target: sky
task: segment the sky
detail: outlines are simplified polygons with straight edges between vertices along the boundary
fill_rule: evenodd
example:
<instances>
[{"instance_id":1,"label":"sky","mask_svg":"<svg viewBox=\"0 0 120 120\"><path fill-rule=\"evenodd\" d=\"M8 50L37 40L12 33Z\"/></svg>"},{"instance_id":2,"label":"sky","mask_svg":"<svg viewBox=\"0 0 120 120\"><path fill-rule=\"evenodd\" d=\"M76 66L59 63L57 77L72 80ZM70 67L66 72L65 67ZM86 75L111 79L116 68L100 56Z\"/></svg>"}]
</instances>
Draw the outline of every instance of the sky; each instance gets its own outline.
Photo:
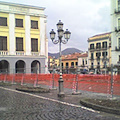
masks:
<instances>
[{"instance_id":1,"label":"sky","mask_svg":"<svg viewBox=\"0 0 120 120\"><path fill-rule=\"evenodd\" d=\"M110 0L2 0L0 1L7 2L18 3L28 5L36 6L41 7L45 7L45 15L47 15L47 28L48 46L48 51L52 53L55 53L59 51L59 45L57 44L58 45L53 44L50 38L49 32L50 32L52 28L57 34L57 29L56 25L59 21L60 19L64 24L64 30L68 29L71 33L71 37L68 42L67 44L62 44L62 50L66 49L67 48L75 48L79 49L83 51L87 51L88 49L88 41L87 43L88 38L98 34L109 32L110 32L111 27L110 20ZM58 39L57 36L56 34L56 39Z\"/></svg>"}]
</instances>

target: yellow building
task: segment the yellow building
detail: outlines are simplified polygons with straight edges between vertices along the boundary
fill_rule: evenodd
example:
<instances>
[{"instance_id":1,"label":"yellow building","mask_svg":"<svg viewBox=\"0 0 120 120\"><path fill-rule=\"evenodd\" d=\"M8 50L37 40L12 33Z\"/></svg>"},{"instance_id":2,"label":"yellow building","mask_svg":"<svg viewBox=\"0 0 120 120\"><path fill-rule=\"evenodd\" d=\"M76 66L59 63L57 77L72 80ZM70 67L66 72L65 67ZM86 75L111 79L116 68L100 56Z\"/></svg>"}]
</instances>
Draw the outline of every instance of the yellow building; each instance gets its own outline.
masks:
<instances>
[{"instance_id":1,"label":"yellow building","mask_svg":"<svg viewBox=\"0 0 120 120\"><path fill-rule=\"evenodd\" d=\"M78 64L78 57L82 54L80 53L72 53L74 54L64 55L62 57L62 63L63 73L76 73Z\"/></svg>"},{"instance_id":2,"label":"yellow building","mask_svg":"<svg viewBox=\"0 0 120 120\"><path fill-rule=\"evenodd\" d=\"M58 67L59 67L59 59L55 59L55 66Z\"/></svg>"},{"instance_id":3,"label":"yellow building","mask_svg":"<svg viewBox=\"0 0 120 120\"><path fill-rule=\"evenodd\" d=\"M4 2L0 2L0 72L15 73L25 72L26 73L43 73L47 72L46 65L47 67L48 49L48 42L46 36L46 16L44 13L45 8L32 6L26 5L17 4Z\"/></svg>"},{"instance_id":4,"label":"yellow building","mask_svg":"<svg viewBox=\"0 0 120 120\"><path fill-rule=\"evenodd\" d=\"M105 33L103 34L96 35L94 36L89 38L88 41L89 46L88 53L89 65L89 69L90 71L94 71L96 73L103 73L107 72L107 69L106 68L110 67L111 63L111 33Z\"/></svg>"},{"instance_id":5,"label":"yellow building","mask_svg":"<svg viewBox=\"0 0 120 120\"><path fill-rule=\"evenodd\" d=\"M57 59L54 57L48 56L48 66L49 72L53 72L53 68L54 69L58 70L59 68L59 59Z\"/></svg>"},{"instance_id":6,"label":"yellow building","mask_svg":"<svg viewBox=\"0 0 120 120\"><path fill-rule=\"evenodd\" d=\"M111 44L112 42L111 48L112 46L111 50L112 49L111 53L112 55L112 64L118 68L119 71L120 67L120 0L111 0L111 32L112 30L111 37L111 42L112 40Z\"/></svg>"},{"instance_id":7,"label":"yellow building","mask_svg":"<svg viewBox=\"0 0 120 120\"><path fill-rule=\"evenodd\" d=\"M85 74L88 70L88 53L86 51L85 53L81 53L81 54L78 59L78 70L80 73L84 73Z\"/></svg>"}]
</instances>

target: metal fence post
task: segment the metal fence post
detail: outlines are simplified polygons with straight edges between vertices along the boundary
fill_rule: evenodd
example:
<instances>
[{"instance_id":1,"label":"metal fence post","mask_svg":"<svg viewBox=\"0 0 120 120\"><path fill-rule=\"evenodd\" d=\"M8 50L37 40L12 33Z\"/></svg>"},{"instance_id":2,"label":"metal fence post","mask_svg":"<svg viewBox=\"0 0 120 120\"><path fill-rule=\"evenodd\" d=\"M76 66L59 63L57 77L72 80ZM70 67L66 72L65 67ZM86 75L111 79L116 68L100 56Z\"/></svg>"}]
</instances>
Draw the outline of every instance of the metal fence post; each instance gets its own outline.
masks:
<instances>
[{"instance_id":1,"label":"metal fence post","mask_svg":"<svg viewBox=\"0 0 120 120\"><path fill-rule=\"evenodd\" d=\"M76 87L76 91L72 93L74 95L78 95L82 93L78 92L78 74L79 70L77 66L76 76L75 80L76 78L75 83Z\"/></svg>"},{"instance_id":2,"label":"metal fence post","mask_svg":"<svg viewBox=\"0 0 120 120\"><path fill-rule=\"evenodd\" d=\"M113 99L113 64L111 64L111 96Z\"/></svg>"}]
</instances>

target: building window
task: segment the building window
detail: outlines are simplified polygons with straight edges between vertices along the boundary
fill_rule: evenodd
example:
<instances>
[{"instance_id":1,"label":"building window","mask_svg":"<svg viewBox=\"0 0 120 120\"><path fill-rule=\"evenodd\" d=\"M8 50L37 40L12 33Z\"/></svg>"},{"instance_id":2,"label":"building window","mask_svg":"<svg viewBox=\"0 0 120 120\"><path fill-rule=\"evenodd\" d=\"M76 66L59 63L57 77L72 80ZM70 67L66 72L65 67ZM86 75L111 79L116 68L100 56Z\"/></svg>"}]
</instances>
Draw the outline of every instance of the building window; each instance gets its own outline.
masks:
<instances>
[{"instance_id":1,"label":"building window","mask_svg":"<svg viewBox=\"0 0 120 120\"><path fill-rule=\"evenodd\" d=\"M38 21L31 20L31 28L34 29L38 29Z\"/></svg>"},{"instance_id":2,"label":"building window","mask_svg":"<svg viewBox=\"0 0 120 120\"><path fill-rule=\"evenodd\" d=\"M16 21L16 27L23 27L23 19L16 19L15 23Z\"/></svg>"},{"instance_id":3,"label":"building window","mask_svg":"<svg viewBox=\"0 0 120 120\"><path fill-rule=\"evenodd\" d=\"M7 49L7 37L0 36L0 50L2 50L6 51Z\"/></svg>"},{"instance_id":4,"label":"building window","mask_svg":"<svg viewBox=\"0 0 120 120\"><path fill-rule=\"evenodd\" d=\"M92 62L91 64L91 69L95 68L94 67L94 64Z\"/></svg>"},{"instance_id":5,"label":"building window","mask_svg":"<svg viewBox=\"0 0 120 120\"><path fill-rule=\"evenodd\" d=\"M78 62L76 62L76 66L78 66Z\"/></svg>"},{"instance_id":6,"label":"building window","mask_svg":"<svg viewBox=\"0 0 120 120\"><path fill-rule=\"evenodd\" d=\"M97 50L99 48L101 48L101 43L97 43L96 46Z\"/></svg>"},{"instance_id":7,"label":"building window","mask_svg":"<svg viewBox=\"0 0 120 120\"><path fill-rule=\"evenodd\" d=\"M5 17L0 17L0 26L7 26L7 18Z\"/></svg>"},{"instance_id":8,"label":"building window","mask_svg":"<svg viewBox=\"0 0 120 120\"><path fill-rule=\"evenodd\" d=\"M87 64L87 59L86 61L86 66Z\"/></svg>"},{"instance_id":9,"label":"building window","mask_svg":"<svg viewBox=\"0 0 120 120\"><path fill-rule=\"evenodd\" d=\"M118 19L118 30L120 30L120 19Z\"/></svg>"},{"instance_id":10,"label":"building window","mask_svg":"<svg viewBox=\"0 0 120 120\"><path fill-rule=\"evenodd\" d=\"M74 68L74 62L71 62L71 68Z\"/></svg>"},{"instance_id":11,"label":"building window","mask_svg":"<svg viewBox=\"0 0 120 120\"><path fill-rule=\"evenodd\" d=\"M90 49L94 49L94 44L90 44Z\"/></svg>"},{"instance_id":12,"label":"building window","mask_svg":"<svg viewBox=\"0 0 120 120\"><path fill-rule=\"evenodd\" d=\"M100 60L101 53L99 52L97 53L96 54L97 60Z\"/></svg>"},{"instance_id":13,"label":"building window","mask_svg":"<svg viewBox=\"0 0 120 120\"><path fill-rule=\"evenodd\" d=\"M96 52L96 57L100 57L101 55L101 53L99 51L97 54Z\"/></svg>"},{"instance_id":14,"label":"building window","mask_svg":"<svg viewBox=\"0 0 120 120\"><path fill-rule=\"evenodd\" d=\"M34 52L38 52L38 39L34 38L32 38L31 41L31 51Z\"/></svg>"},{"instance_id":15,"label":"building window","mask_svg":"<svg viewBox=\"0 0 120 120\"><path fill-rule=\"evenodd\" d=\"M100 69L100 62L97 63L97 68Z\"/></svg>"},{"instance_id":16,"label":"building window","mask_svg":"<svg viewBox=\"0 0 120 120\"><path fill-rule=\"evenodd\" d=\"M118 40L118 46L120 49L120 37Z\"/></svg>"},{"instance_id":17,"label":"building window","mask_svg":"<svg viewBox=\"0 0 120 120\"><path fill-rule=\"evenodd\" d=\"M67 61L66 66L67 69L69 65Z\"/></svg>"},{"instance_id":18,"label":"building window","mask_svg":"<svg viewBox=\"0 0 120 120\"><path fill-rule=\"evenodd\" d=\"M62 64L62 69L63 67L63 62Z\"/></svg>"},{"instance_id":19,"label":"building window","mask_svg":"<svg viewBox=\"0 0 120 120\"><path fill-rule=\"evenodd\" d=\"M107 64L105 60L103 68L106 68L107 66Z\"/></svg>"},{"instance_id":20,"label":"building window","mask_svg":"<svg viewBox=\"0 0 120 120\"><path fill-rule=\"evenodd\" d=\"M105 57L109 54L106 52L102 52L102 56Z\"/></svg>"},{"instance_id":21,"label":"building window","mask_svg":"<svg viewBox=\"0 0 120 120\"><path fill-rule=\"evenodd\" d=\"M95 54L91 53L91 59L94 59L94 55Z\"/></svg>"},{"instance_id":22,"label":"building window","mask_svg":"<svg viewBox=\"0 0 120 120\"><path fill-rule=\"evenodd\" d=\"M82 61L82 65L84 66L85 65L84 62L84 58Z\"/></svg>"},{"instance_id":23,"label":"building window","mask_svg":"<svg viewBox=\"0 0 120 120\"><path fill-rule=\"evenodd\" d=\"M120 11L120 0L118 0L118 11Z\"/></svg>"},{"instance_id":24,"label":"building window","mask_svg":"<svg viewBox=\"0 0 120 120\"><path fill-rule=\"evenodd\" d=\"M16 37L16 51L23 51L23 38L19 37Z\"/></svg>"},{"instance_id":25,"label":"building window","mask_svg":"<svg viewBox=\"0 0 120 120\"><path fill-rule=\"evenodd\" d=\"M107 48L107 42L103 42L102 44L102 48Z\"/></svg>"}]
</instances>

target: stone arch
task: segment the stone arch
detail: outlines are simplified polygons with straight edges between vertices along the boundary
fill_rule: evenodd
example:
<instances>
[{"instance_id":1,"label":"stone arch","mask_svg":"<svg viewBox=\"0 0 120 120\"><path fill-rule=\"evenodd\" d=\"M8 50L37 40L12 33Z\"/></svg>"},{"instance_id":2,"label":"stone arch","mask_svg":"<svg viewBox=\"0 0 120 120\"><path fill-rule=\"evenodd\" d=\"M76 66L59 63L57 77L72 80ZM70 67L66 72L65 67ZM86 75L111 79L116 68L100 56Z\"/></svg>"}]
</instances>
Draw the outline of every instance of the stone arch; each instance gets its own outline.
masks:
<instances>
[{"instance_id":1,"label":"stone arch","mask_svg":"<svg viewBox=\"0 0 120 120\"><path fill-rule=\"evenodd\" d=\"M31 73L37 73L37 74L41 73L41 64L38 60L34 60L31 64Z\"/></svg>"},{"instance_id":2,"label":"stone arch","mask_svg":"<svg viewBox=\"0 0 120 120\"><path fill-rule=\"evenodd\" d=\"M25 73L25 67L26 65L24 61L22 60L18 60L15 65L15 69L16 73Z\"/></svg>"},{"instance_id":3,"label":"stone arch","mask_svg":"<svg viewBox=\"0 0 120 120\"><path fill-rule=\"evenodd\" d=\"M9 73L9 62L6 60L1 60L0 63L0 73Z\"/></svg>"}]
</instances>

